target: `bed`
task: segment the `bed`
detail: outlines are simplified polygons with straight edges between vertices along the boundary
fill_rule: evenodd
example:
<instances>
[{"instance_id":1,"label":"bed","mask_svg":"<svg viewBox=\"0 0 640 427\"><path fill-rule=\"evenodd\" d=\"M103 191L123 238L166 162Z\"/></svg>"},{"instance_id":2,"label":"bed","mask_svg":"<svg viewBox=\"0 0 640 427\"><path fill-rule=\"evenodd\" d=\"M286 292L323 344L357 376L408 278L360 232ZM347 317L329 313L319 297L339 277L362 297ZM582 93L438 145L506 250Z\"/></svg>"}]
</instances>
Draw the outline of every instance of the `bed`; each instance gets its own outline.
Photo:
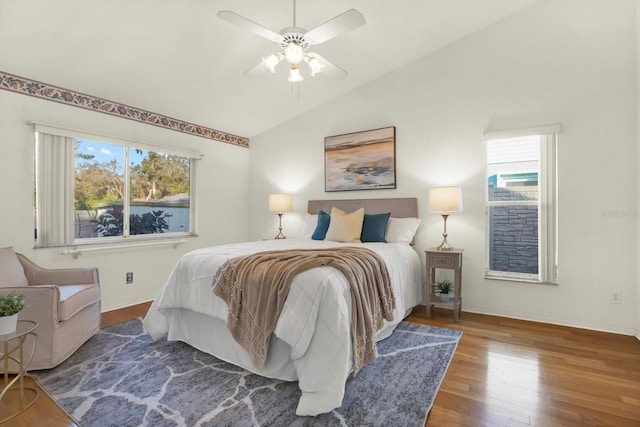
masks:
<instances>
[{"instance_id":1,"label":"bed","mask_svg":"<svg viewBox=\"0 0 640 427\"><path fill-rule=\"evenodd\" d=\"M315 249L351 246L365 247L375 252L387 266L395 299L392 322L386 320L374 338L379 341L389 336L397 324L422 300L421 269L420 259L411 244L419 223L416 198L399 198L393 199L309 200L302 237L222 245L195 250L182 256L163 285L144 319L144 327L154 340L166 336L168 340L179 340L228 362L260 375L289 381L298 381L301 395L295 414L311 416L328 412L341 406L346 382L353 368L353 352L350 326L351 296L345 276L333 267L322 266L297 274L293 279L289 293L268 346L268 354L262 370L256 369L247 351L235 341L225 323L229 308L212 290L212 281L220 266L232 258L257 252L286 249ZM390 213L384 236L389 242L346 243L311 239L312 234L318 227L318 218L338 207L348 213L363 207L367 215Z\"/></svg>"}]
</instances>

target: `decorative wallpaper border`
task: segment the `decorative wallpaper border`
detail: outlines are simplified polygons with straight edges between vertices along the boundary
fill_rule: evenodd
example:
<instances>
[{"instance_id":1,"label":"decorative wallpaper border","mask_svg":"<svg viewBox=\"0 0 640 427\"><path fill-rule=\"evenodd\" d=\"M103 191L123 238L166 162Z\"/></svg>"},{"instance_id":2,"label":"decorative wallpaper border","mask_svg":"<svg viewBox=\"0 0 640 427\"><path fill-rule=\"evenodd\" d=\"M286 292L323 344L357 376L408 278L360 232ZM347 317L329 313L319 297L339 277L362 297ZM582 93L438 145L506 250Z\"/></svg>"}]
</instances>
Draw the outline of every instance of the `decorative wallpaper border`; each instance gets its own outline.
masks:
<instances>
[{"instance_id":1,"label":"decorative wallpaper border","mask_svg":"<svg viewBox=\"0 0 640 427\"><path fill-rule=\"evenodd\" d=\"M214 129L183 121L173 118L78 92L29 79L0 71L0 89L14 92L94 111L132 120L200 137L249 148L249 139Z\"/></svg>"}]
</instances>

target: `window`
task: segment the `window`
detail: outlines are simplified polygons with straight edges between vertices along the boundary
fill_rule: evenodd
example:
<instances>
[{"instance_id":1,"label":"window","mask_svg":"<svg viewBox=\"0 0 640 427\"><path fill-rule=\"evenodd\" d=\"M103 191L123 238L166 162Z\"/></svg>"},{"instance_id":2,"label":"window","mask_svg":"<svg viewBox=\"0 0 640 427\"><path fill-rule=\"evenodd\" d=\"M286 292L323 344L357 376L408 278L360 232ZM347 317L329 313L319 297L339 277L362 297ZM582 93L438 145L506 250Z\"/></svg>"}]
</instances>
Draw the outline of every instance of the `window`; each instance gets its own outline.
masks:
<instances>
[{"instance_id":1,"label":"window","mask_svg":"<svg viewBox=\"0 0 640 427\"><path fill-rule=\"evenodd\" d=\"M51 246L122 241L126 239L154 238L193 234L194 212L193 188L197 155L115 139L36 125L36 246Z\"/></svg>"},{"instance_id":2,"label":"window","mask_svg":"<svg viewBox=\"0 0 640 427\"><path fill-rule=\"evenodd\" d=\"M556 136L560 126L553 126L515 131L485 133L487 168L486 210L487 214L487 246L486 277L543 282L557 282L556 195Z\"/></svg>"}]
</instances>

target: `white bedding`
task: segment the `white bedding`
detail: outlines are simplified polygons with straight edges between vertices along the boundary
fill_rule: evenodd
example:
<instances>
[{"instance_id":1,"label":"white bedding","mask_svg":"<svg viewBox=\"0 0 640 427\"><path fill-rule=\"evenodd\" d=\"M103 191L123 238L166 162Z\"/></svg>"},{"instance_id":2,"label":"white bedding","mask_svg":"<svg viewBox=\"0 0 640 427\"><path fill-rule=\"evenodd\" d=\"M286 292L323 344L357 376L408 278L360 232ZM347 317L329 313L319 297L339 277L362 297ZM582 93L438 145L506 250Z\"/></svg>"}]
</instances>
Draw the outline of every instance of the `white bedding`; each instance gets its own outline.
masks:
<instances>
[{"instance_id":1,"label":"white bedding","mask_svg":"<svg viewBox=\"0 0 640 427\"><path fill-rule=\"evenodd\" d=\"M178 262L158 294L144 320L145 329L156 340L165 335L170 340L180 340L229 362L261 375L286 380L298 380L302 394L296 411L297 415L315 415L328 412L341 406L346 381L351 370L352 362L350 328L350 314L351 297L348 283L340 272L332 267L318 267L300 274L295 277L269 347L269 354L263 371L257 372L248 355L232 338L224 323L227 316L227 305L214 294L211 287L213 278L220 265L230 258L266 250L301 248L322 248L357 245L306 239L285 239L231 244L201 249L185 254ZM398 243L358 243L376 252L385 260L391 278L396 300L393 322L387 322L377 335L378 340L386 338L411 309L422 301L421 264L418 255L412 247Z\"/></svg>"}]
</instances>

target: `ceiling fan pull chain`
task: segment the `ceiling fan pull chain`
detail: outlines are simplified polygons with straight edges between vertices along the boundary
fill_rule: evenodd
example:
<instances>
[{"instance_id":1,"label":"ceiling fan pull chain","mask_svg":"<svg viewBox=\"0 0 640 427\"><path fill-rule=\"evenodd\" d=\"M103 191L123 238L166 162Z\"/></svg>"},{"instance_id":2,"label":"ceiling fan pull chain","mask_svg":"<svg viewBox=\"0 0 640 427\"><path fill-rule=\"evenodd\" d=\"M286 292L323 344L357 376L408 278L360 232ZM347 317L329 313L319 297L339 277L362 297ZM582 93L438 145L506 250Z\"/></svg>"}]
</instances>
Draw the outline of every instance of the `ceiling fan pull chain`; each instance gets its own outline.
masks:
<instances>
[{"instance_id":1,"label":"ceiling fan pull chain","mask_svg":"<svg viewBox=\"0 0 640 427\"><path fill-rule=\"evenodd\" d=\"M300 100L300 84L291 82L293 83L290 84L291 90L291 94L293 95L295 89L297 97L297 102L301 101Z\"/></svg>"}]
</instances>

